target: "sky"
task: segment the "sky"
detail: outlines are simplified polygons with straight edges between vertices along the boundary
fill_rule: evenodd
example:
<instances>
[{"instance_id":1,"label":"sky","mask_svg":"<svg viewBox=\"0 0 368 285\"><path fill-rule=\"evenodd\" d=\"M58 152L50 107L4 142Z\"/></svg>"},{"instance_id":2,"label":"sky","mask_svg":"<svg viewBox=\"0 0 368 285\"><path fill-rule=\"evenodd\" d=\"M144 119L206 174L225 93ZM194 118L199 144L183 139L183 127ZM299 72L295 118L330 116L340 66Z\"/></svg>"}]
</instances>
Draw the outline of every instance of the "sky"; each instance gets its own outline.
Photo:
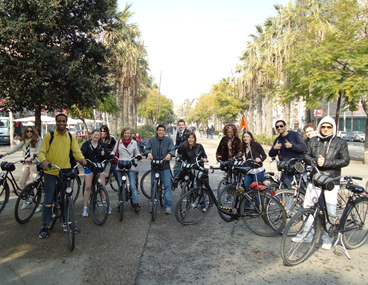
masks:
<instances>
[{"instance_id":1,"label":"sky","mask_svg":"<svg viewBox=\"0 0 368 285\"><path fill-rule=\"evenodd\" d=\"M118 0L118 8L121 12L127 3L132 4L130 10L134 15L130 22L136 24L141 32L141 38L148 53L148 58L150 73L160 87L160 93L173 100L175 106L182 104L185 99L194 100L204 93L208 93L213 85L219 82L224 78L233 76L240 57L250 39L248 35L256 33L255 25L260 25L269 17L277 15L274 4L286 5L290 0L153 0Z\"/></svg>"}]
</instances>

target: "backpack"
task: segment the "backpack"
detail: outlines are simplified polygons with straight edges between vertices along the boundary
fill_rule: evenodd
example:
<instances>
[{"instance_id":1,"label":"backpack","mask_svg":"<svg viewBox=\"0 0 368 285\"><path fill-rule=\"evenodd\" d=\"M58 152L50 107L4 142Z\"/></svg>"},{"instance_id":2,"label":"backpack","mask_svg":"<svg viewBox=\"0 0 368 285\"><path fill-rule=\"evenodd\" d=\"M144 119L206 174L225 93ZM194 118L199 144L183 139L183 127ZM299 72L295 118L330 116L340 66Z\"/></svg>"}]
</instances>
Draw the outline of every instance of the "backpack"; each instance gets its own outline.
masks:
<instances>
[{"instance_id":1,"label":"backpack","mask_svg":"<svg viewBox=\"0 0 368 285\"><path fill-rule=\"evenodd\" d=\"M72 148L71 150L72 146L72 135L68 132L70 140L70 148L69 157L71 166L73 169L76 165L76 160L73 155ZM51 145L51 144L54 138L54 131L50 131L51 137L49 143L50 147Z\"/></svg>"}]
</instances>

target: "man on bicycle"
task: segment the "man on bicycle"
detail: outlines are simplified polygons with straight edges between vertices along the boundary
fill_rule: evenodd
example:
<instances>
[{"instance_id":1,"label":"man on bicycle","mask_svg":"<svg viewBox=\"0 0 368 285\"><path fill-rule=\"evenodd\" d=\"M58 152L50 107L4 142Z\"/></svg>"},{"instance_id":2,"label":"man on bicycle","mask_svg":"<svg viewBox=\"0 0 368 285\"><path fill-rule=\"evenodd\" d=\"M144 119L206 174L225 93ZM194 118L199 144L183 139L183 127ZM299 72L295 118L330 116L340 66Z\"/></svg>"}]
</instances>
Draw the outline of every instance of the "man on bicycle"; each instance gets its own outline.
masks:
<instances>
[{"instance_id":1,"label":"man on bicycle","mask_svg":"<svg viewBox=\"0 0 368 285\"><path fill-rule=\"evenodd\" d=\"M302 136L297 132L292 131L287 129L286 121L282 120L277 120L275 124L275 128L279 135L275 140L269 152L269 157L276 157L277 154L280 161L288 161L293 158L303 158L303 154L306 150L306 145L304 141ZM281 178L284 183L288 188L292 187L291 183L293 180L293 175L286 175ZM297 173L296 177L297 179L301 176Z\"/></svg>"},{"instance_id":2,"label":"man on bicycle","mask_svg":"<svg viewBox=\"0 0 368 285\"><path fill-rule=\"evenodd\" d=\"M307 150L304 156L304 160L308 165L316 165L321 174L334 178L341 175L341 168L349 165L350 159L347 143L345 140L336 136L337 131L335 122L332 117L327 116L320 121L317 130L317 136L310 139L307 145ZM339 181L335 181L335 186L333 190L324 192L326 201L326 205L329 216L334 217L336 216L336 212L338 191L340 187ZM314 197L319 197L321 190L313 185L312 183L308 183L307 191L305 197L303 208L309 208L314 205L313 200ZM322 237L322 249L331 249L333 240L333 237L329 237L325 231ZM293 242L298 242L312 240L307 237L298 236L292 239ZM311 176L316 172L312 170Z\"/></svg>"},{"instance_id":3,"label":"man on bicycle","mask_svg":"<svg viewBox=\"0 0 368 285\"><path fill-rule=\"evenodd\" d=\"M87 163L83 156L76 139L72 134L70 137L66 127L68 117L64 114L59 114L55 116L56 124L56 128L51 145L50 145L51 136L50 132L46 134L39 151L38 157L42 164L44 171L44 190L45 194L44 199L42 215L42 227L38 238L46 238L49 236L48 229L48 225L51 221L52 207L56 185L58 177L59 171L56 169L49 170L49 163L54 164L63 169L71 169L70 158L70 149L72 152L74 157L84 165ZM80 229L75 226L75 232L79 234ZM65 186L58 182L58 187L61 188ZM63 225L64 231L67 230L66 225ZM71 137L73 141L69 141Z\"/></svg>"},{"instance_id":4,"label":"man on bicycle","mask_svg":"<svg viewBox=\"0 0 368 285\"><path fill-rule=\"evenodd\" d=\"M175 146L177 150L177 158L180 158L183 151L183 148L186 142L187 136L191 131L185 127L185 121L181 118L178 122L178 127ZM180 160L176 160L174 166L173 172L175 180L172 183L173 188L177 188L178 184L178 180L180 176L181 166L182 162Z\"/></svg>"},{"instance_id":5,"label":"man on bicycle","mask_svg":"<svg viewBox=\"0 0 368 285\"><path fill-rule=\"evenodd\" d=\"M159 124L156 129L156 136L150 138L146 149L145 153L150 160L164 160L165 162L162 170L159 171L160 175L160 178L164 185L165 197L165 213L170 214L172 213L171 207L172 195L171 188L171 184L170 163L171 157L175 155L175 150L173 142L171 138L165 136L165 129L166 131L165 125ZM152 183L151 188L151 198L152 196L153 185L155 178L155 171L151 168L151 179ZM150 203L149 211L152 212L152 203Z\"/></svg>"}]
</instances>

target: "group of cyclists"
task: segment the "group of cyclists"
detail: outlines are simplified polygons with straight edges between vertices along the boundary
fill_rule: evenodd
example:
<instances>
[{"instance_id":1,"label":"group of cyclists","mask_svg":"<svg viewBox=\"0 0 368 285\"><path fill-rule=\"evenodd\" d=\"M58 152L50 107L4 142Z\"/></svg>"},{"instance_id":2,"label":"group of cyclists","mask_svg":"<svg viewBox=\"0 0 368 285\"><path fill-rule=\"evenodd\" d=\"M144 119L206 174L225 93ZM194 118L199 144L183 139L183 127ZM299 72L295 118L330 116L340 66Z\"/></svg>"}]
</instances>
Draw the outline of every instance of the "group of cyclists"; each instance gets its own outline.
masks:
<instances>
[{"instance_id":1,"label":"group of cyclists","mask_svg":"<svg viewBox=\"0 0 368 285\"><path fill-rule=\"evenodd\" d=\"M141 158L141 149L130 128L125 128L121 131L120 139L116 140L109 132L108 126L104 125L97 129L92 131L92 138L84 143L80 149L75 137L69 134L67 127L68 117L64 114L59 114L55 117L56 123L56 130L52 133L47 133L42 141L33 127L26 127L20 143L2 155L8 155L23 149L25 162L20 179L20 185L23 189L30 174L33 179L37 174L34 157L36 153L44 169L45 193L42 205L42 225L39 238L46 238L50 235L47 226L50 221L52 201L56 185L61 188L63 186L56 183L57 171L48 169L50 163L58 165L63 169L71 169L70 152L84 166L85 188L82 216L88 217L88 202L92 184L92 172L87 166L87 159L93 162L101 162L108 159L113 160L111 168L120 186L122 175L118 167L118 160L130 160L134 158ZM275 125L278 135L268 153L269 157L277 157L281 161L288 161L293 158L303 159L307 164L314 165L323 174L333 178L341 174L341 168L347 166L350 160L346 141L336 136L337 131L335 121L330 117L324 117L317 126L308 124L303 128L308 139L304 140L301 134L288 129L285 121L281 120L276 121ZM156 128L156 134L148 140L144 153L149 160L163 160L163 166L159 173L165 192L165 213L172 214L172 194L181 179L181 162L193 163L199 160L207 163L207 156L203 145L199 144L195 133L186 128L184 120L178 120L175 142L169 137L165 136L166 126L160 123ZM263 164L267 156L262 146L256 141L252 132L245 130L239 139L236 124L229 123L224 126L223 134L216 151L217 160L225 161L236 158L247 161L247 165L253 169L244 177L244 190L248 190L253 182L263 182L265 175ZM136 183L136 172L134 167L128 171L129 180L132 193L133 207L137 213L141 210ZM330 214L335 216L336 210L337 192L339 188L339 181L335 181L335 188L326 195L327 207ZM320 190L311 183L308 186L303 207L312 207L314 198ZM332 238L324 234L322 248L329 249L332 245ZM298 242L308 242L308 237L302 236L296 236L293 241ZM285 175L284 181L287 186L295 178L290 175ZM173 173L174 179L170 172L170 161L175 156L175 163ZM100 173L100 184L105 185L105 174ZM155 172L151 171L151 181L154 181ZM75 227L75 233L80 232L80 228ZM152 203L148 211L152 211ZM112 210L110 206L109 215Z\"/></svg>"}]
</instances>

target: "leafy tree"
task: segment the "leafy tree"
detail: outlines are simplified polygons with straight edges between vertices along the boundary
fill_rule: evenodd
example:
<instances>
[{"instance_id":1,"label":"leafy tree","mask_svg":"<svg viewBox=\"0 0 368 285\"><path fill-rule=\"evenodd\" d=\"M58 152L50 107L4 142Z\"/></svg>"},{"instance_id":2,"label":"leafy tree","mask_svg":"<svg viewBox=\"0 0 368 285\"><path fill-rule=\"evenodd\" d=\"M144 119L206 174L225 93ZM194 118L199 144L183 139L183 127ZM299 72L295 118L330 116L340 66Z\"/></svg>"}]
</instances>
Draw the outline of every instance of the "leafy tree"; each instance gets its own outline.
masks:
<instances>
[{"instance_id":1,"label":"leafy tree","mask_svg":"<svg viewBox=\"0 0 368 285\"><path fill-rule=\"evenodd\" d=\"M40 114L42 107L48 110L67 109L74 105L89 108L96 108L99 99L102 103L111 91L106 60L109 56L109 50L101 42L96 39L96 35L100 34L105 26L112 22L116 8L116 1L92 0L70 0L66 1L54 0L1 0L0 5L0 67L0 95L4 100L4 105L14 111L35 110L36 128L40 131Z\"/></svg>"}]
</instances>

